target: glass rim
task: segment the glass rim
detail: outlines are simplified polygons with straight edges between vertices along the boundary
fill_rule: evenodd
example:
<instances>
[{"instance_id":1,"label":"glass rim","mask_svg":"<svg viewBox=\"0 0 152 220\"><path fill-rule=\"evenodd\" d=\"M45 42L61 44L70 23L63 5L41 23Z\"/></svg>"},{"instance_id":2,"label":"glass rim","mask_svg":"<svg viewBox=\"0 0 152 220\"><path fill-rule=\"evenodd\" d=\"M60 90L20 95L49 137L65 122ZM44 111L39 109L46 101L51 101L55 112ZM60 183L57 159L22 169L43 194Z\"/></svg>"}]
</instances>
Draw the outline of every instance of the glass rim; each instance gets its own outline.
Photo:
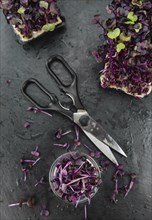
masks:
<instances>
[{"instance_id":1,"label":"glass rim","mask_svg":"<svg viewBox=\"0 0 152 220\"><path fill-rule=\"evenodd\" d=\"M63 201L69 204L70 203L71 205L71 202L69 201L64 200L54 188L54 184L51 181L51 179L54 173L54 170L55 166L58 162L59 161L63 158L71 154L76 154L84 156L86 156L86 157L93 166L96 167L98 175L98 177L102 178L101 177L101 171L100 167L94 159L89 155L83 152L75 151L70 151L72 152L68 152L61 155L53 162L50 168L49 173L49 184L53 193L59 198ZM90 199L92 199L96 194L99 188L97 185L94 190L94 192L95 193L91 194ZM88 201L87 197L83 197L85 198L80 199L79 204L84 203Z\"/></svg>"}]
</instances>

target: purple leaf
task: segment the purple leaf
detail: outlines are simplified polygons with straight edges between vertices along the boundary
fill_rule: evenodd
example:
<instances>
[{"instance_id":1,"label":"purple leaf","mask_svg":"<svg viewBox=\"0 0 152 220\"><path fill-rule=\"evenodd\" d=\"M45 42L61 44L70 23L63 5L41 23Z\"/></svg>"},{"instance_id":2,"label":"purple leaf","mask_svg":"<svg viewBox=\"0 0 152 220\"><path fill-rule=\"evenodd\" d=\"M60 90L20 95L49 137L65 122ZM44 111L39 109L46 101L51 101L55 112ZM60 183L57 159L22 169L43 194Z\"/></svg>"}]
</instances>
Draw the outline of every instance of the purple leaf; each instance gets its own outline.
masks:
<instances>
[{"instance_id":1,"label":"purple leaf","mask_svg":"<svg viewBox=\"0 0 152 220\"><path fill-rule=\"evenodd\" d=\"M11 80L6 80L5 82L7 86L10 86L11 82Z\"/></svg>"},{"instance_id":2,"label":"purple leaf","mask_svg":"<svg viewBox=\"0 0 152 220\"><path fill-rule=\"evenodd\" d=\"M42 209L40 212L40 216L48 217L50 213L49 212L47 209Z\"/></svg>"},{"instance_id":3,"label":"purple leaf","mask_svg":"<svg viewBox=\"0 0 152 220\"><path fill-rule=\"evenodd\" d=\"M31 154L36 157L39 157L40 153L38 151L39 146L36 146L35 150L30 152L32 153Z\"/></svg>"},{"instance_id":4,"label":"purple leaf","mask_svg":"<svg viewBox=\"0 0 152 220\"><path fill-rule=\"evenodd\" d=\"M24 128L28 128L32 125L28 122L25 122L24 124Z\"/></svg>"}]
</instances>

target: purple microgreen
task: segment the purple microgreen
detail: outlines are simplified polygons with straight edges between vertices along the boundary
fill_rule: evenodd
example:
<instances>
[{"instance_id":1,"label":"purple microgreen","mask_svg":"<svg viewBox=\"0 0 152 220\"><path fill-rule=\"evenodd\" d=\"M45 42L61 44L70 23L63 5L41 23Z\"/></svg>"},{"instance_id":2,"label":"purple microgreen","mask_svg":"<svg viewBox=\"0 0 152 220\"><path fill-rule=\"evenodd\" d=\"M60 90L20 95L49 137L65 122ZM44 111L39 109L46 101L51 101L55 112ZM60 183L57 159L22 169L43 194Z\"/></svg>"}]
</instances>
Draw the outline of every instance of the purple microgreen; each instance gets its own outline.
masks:
<instances>
[{"instance_id":1,"label":"purple microgreen","mask_svg":"<svg viewBox=\"0 0 152 220\"><path fill-rule=\"evenodd\" d=\"M78 197L75 205L75 207L76 209L80 201L80 197Z\"/></svg>"},{"instance_id":2,"label":"purple microgreen","mask_svg":"<svg viewBox=\"0 0 152 220\"><path fill-rule=\"evenodd\" d=\"M26 181L27 179L27 175L29 172L29 170L27 169L26 169L22 170L22 171L24 175L24 179L22 180Z\"/></svg>"},{"instance_id":3,"label":"purple microgreen","mask_svg":"<svg viewBox=\"0 0 152 220\"><path fill-rule=\"evenodd\" d=\"M114 184L114 188L111 198L111 200L115 203L119 202L118 201L116 198L116 194L117 196L119 192L118 189L118 179L116 178L114 178L115 186Z\"/></svg>"},{"instance_id":4,"label":"purple microgreen","mask_svg":"<svg viewBox=\"0 0 152 220\"><path fill-rule=\"evenodd\" d=\"M67 149L66 150L71 146L67 143L63 144L57 143L52 145L63 148Z\"/></svg>"},{"instance_id":5,"label":"purple microgreen","mask_svg":"<svg viewBox=\"0 0 152 220\"><path fill-rule=\"evenodd\" d=\"M76 138L74 140L74 149L75 149L79 146L81 145L80 138L80 133L79 135L80 132L78 126L75 126L75 130Z\"/></svg>"},{"instance_id":6,"label":"purple microgreen","mask_svg":"<svg viewBox=\"0 0 152 220\"><path fill-rule=\"evenodd\" d=\"M107 170L110 164L110 161L108 160L101 160L100 163L103 169Z\"/></svg>"},{"instance_id":7,"label":"purple microgreen","mask_svg":"<svg viewBox=\"0 0 152 220\"><path fill-rule=\"evenodd\" d=\"M30 128L31 125L27 120L24 124L24 128Z\"/></svg>"},{"instance_id":8,"label":"purple microgreen","mask_svg":"<svg viewBox=\"0 0 152 220\"><path fill-rule=\"evenodd\" d=\"M36 159L34 163L33 162L32 167L36 165L37 163L41 158L37 158L39 159Z\"/></svg>"},{"instance_id":9,"label":"purple microgreen","mask_svg":"<svg viewBox=\"0 0 152 220\"><path fill-rule=\"evenodd\" d=\"M11 82L12 81L8 79L8 80L5 81L6 85L9 86L10 86Z\"/></svg>"},{"instance_id":10,"label":"purple microgreen","mask_svg":"<svg viewBox=\"0 0 152 220\"><path fill-rule=\"evenodd\" d=\"M76 205L77 197L73 195L71 196L72 204L75 205Z\"/></svg>"},{"instance_id":11,"label":"purple microgreen","mask_svg":"<svg viewBox=\"0 0 152 220\"><path fill-rule=\"evenodd\" d=\"M28 106L27 111L30 111L36 113L40 112L40 110L38 108L34 107L29 107Z\"/></svg>"},{"instance_id":12,"label":"purple microgreen","mask_svg":"<svg viewBox=\"0 0 152 220\"><path fill-rule=\"evenodd\" d=\"M53 116L49 113L42 110L40 110L40 112L48 116L52 117Z\"/></svg>"},{"instance_id":13,"label":"purple microgreen","mask_svg":"<svg viewBox=\"0 0 152 220\"><path fill-rule=\"evenodd\" d=\"M114 166L116 167L116 169L115 173L113 177L114 179L118 177L116 176L123 176L125 173L124 169L122 164Z\"/></svg>"},{"instance_id":14,"label":"purple microgreen","mask_svg":"<svg viewBox=\"0 0 152 220\"><path fill-rule=\"evenodd\" d=\"M55 133L55 137L58 139L61 139L61 137L66 135L72 132L70 131L72 130L69 130L63 133L62 131L63 130L59 128Z\"/></svg>"},{"instance_id":15,"label":"purple microgreen","mask_svg":"<svg viewBox=\"0 0 152 220\"><path fill-rule=\"evenodd\" d=\"M31 154L36 157L39 157L40 153L38 151L39 146L36 146L35 150L30 152L32 153Z\"/></svg>"},{"instance_id":16,"label":"purple microgreen","mask_svg":"<svg viewBox=\"0 0 152 220\"><path fill-rule=\"evenodd\" d=\"M62 129L59 128L55 133L55 136L57 139L61 139L62 135Z\"/></svg>"},{"instance_id":17,"label":"purple microgreen","mask_svg":"<svg viewBox=\"0 0 152 220\"><path fill-rule=\"evenodd\" d=\"M50 213L49 212L44 206L40 212L40 216L47 217L48 217Z\"/></svg>"},{"instance_id":18,"label":"purple microgreen","mask_svg":"<svg viewBox=\"0 0 152 220\"><path fill-rule=\"evenodd\" d=\"M85 203L84 208L84 219L87 220L88 219L87 210L87 205Z\"/></svg>"},{"instance_id":19,"label":"purple microgreen","mask_svg":"<svg viewBox=\"0 0 152 220\"><path fill-rule=\"evenodd\" d=\"M119 201L116 199L116 195L117 195L115 191L113 191L111 198L111 199L115 204Z\"/></svg>"},{"instance_id":20,"label":"purple microgreen","mask_svg":"<svg viewBox=\"0 0 152 220\"><path fill-rule=\"evenodd\" d=\"M119 194L118 187L118 179L115 178L114 180L115 184L115 190L114 190L117 196L118 192Z\"/></svg>"},{"instance_id":21,"label":"purple microgreen","mask_svg":"<svg viewBox=\"0 0 152 220\"><path fill-rule=\"evenodd\" d=\"M24 181L28 180L27 179L27 176L33 166L37 165L35 164L41 159L39 158L36 160L30 160L22 159L21 158L20 163L22 167L22 169L21 170L24 176Z\"/></svg>"},{"instance_id":22,"label":"purple microgreen","mask_svg":"<svg viewBox=\"0 0 152 220\"><path fill-rule=\"evenodd\" d=\"M27 199L29 200L23 200L23 199L19 202L10 204L7 206L11 207L18 206L22 207L24 205L28 206L29 208L33 208L35 204L35 197L32 196Z\"/></svg>"},{"instance_id":23,"label":"purple microgreen","mask_svg":"<svg viewBox=\"0 0 152 220\"><path fill-rule=\"evenodd\" d=\"M96 150L94 151L88 146L85 144L82 145L84 146L91 152L89 154L91 157L100 158L102 153L101 152L101 151Z\"/></svg>"},{"instance_id":24,"label":"purple microgreen","mask_svg":"<svg viewBox=\"0 0 152 220\"><path fill-rule=\"evenodd\" d=\"M130 182L126 188L126 192L124 196L124 199L126 197L132 188L135 183L136 179L136 174L132 173L131 175L130 173Z\"/></svg>"},{"instance_id":25,"label":"purple microgreen","mask_svg":"<svg viewBox=\"0 0 152 220\"><path fill-rule=\"evenodd\" d=\"M28 160L24 159L21 159L20 162L21 164L30 163L31 164L35 162L35 160L30 160L26 159Z\"/></svg>"},{"instance_id":26,"label":"purple microgreen","mask_svg":"<svg viewBox=\"0 0 152 220\"><path fill-rule=\"evenodd\" d=\"M95 58L98 63L102 62L103 58L101 54L98 50L96 50L92 52L92 54Z\"/></svg>"},{"instance_id":27,"label":"purple microgreen","mask_svg":"<svg viewBox=\"0 0 152 220\"><path fill-rule=\"evenodd\" d=\"M53 116L49 113L35 107L28 107L27 110L28 111L34 112L35 114L39 112L40 112L48 116L52 116L51 117Z\"/></svg>"},{"instance_id":28,"label":"purple microgreen","mask_svg":"<svg viewBox=\"0 0 152 220\"><path fill-rule=\"evenodd\" d=\"M46 184L45 179L44 181L44 177L41 177L39 181L33 186L37 187L35 186Z\"/></svg>"}]
</instances>

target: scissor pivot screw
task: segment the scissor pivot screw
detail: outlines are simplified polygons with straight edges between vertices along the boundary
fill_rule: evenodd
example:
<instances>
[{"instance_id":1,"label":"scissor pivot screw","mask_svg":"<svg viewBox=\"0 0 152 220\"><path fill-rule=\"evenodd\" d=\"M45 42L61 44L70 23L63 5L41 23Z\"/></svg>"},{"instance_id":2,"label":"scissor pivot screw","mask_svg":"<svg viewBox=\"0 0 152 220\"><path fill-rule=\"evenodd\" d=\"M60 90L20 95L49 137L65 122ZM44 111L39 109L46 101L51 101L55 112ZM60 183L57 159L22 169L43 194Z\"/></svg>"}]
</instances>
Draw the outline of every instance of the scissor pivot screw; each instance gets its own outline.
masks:
<instances>
[{"instance_id":1,"label":"scissor pivot screw","mask_svg":"<svg viewBox=\"0 0 152 220\"><path fill-rule=\"evenodd\" d=\"M90 121L89 117L85 115L84 117L84 115L80 117L79 121L82 127L83 126L84 127L88 125L89 119Z\"/></svg>"}]
</instances>

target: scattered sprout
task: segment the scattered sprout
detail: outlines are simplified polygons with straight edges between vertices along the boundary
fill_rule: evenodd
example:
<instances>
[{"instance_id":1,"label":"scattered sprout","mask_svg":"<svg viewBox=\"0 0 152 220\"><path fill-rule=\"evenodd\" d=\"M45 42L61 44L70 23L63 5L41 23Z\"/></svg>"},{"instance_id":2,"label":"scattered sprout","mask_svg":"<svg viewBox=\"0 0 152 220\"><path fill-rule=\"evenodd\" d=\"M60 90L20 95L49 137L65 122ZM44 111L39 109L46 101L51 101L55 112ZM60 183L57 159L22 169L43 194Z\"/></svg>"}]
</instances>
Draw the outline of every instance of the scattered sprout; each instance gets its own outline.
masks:
<instances>
[{"instance_id":1,"label":"scattered sprout","mask_svg":"<svg viewBox=\"0 0 152 220\"><path fill-rule=\"evenodd\" d=\"M55 133L55 137L58 139L62 139L60 138L62 137L72 132L70 131L72 130L65 131L67 132L62 132L62 129L59 128Z\"/></svg>"},{"instance_id":2,"label":"scattered sprout","mask_svg":"<svg viewBox=\"0 0 152 220\"><path fill-rule=\"evenodd\" d=\"M79 146L81 145L80 138L79 132L80 133L78 126L75 126L75 130L76 138L74 140L74 149L75 149Z\"/></svg>"},{"instance_id":3,"label":"scattered sprout","mask_svg":"<svg viewBox=\"0 0 152 220\"><path fill-rule=\"evenodd\" d=\"M34 112L35 114L39 112L40 112L48 116L52 117L52 115L51 114L47 112L42 110L35 107L28 107L27 110L28 111Z\"/></svg>"},{"instance_id":4,"label":"scattered sprout","mask_svg":"<svg viewBox=\"0 0 152 220\"><path fill-rule=\"evenodd\" d=\"M33 208L35 205L35 197L33 196L29 197L28 200L22 199L19 201L19 202L8 205L10 207L18 206L22 207L24 205L28 206L29 208Z\"/></svg>"},{"instance_id":5,"label":"scattered sprout","mask_svg":"<svg viewBox=\"0 0 152 220\"><path fill-rule=\"evenodd\" d=\"M40 153L38 151L39 146L36 146L35 150L30 152L32 153L31 154L36 157L39 157Z\"/></svg>"},{"instance_id":6,"label":"scattered sprout","mask_svg":"<svg viewBox=\"0 0 152 220\"><path fill-rule=\"evenodd\" d=\"M71 146L67 143L63 144L57 143L55 144L54 145L54 146L61 147L61 148L65 148L66 150Z\"/></svg>"},{"instance_id":7,"label":"scattered sprout","mask_svg":"<svg viewBox=\"0 0 152 220\"><path fill-rule=\"evenodd\" d=\"M24 128L30 128L31 125L27 120L24 124Z\"/></svg>"},{"instance_id":8,"label":"scattered sprout","mask_svg":"<svg viewBox=\"0 0 152 220\"><path fill-rule=\"evenodd\" d=\"M132 188L136 180L136 174L132 173L134 174L130 174L130 177L131 179L129 184L126 188L126 192L124 196L124 199L126 197Z\"/></svg>"},{"instance_id":9,"label":"scattered sprout","mask_svg":"<svg viewBox=\"0 0 152 220\"><path fill-rule=\"evenodd\" d=\"M87 220L88 219L87 212L87 205L85 203L84 208L84 220Z\"/></svg>"},{"instance_id":10,"label":"scattered sprout","mask_svg":"<svg viewBox=\"0 0 152 220\"><path fill-rule=\"evenodd\" d=\"M49 216L50 213L49 212L45 207L44 205L42 209L40 212L40 216L44 216L45 217Z\"/></svg>"},{"instance_id":11,"label":"scattered sprout","mask_svg":"<svg viewBox=\"0 0 152 220\"><path fill-rule=\"evenodd\" d=\"M6 85L9 86L10 86L11 82L12 81L8 79L8 80L5 81Z\"/></svg>"},{"instance_id":12,"label":"scattered sprout","mask_svg":"<svg viewBox=\"0 0 152 220\"><path fill-rule=\"evenodd\" d=\"M30 171L37 163L41 158L39 158L35 160L31 160L27 159L29 160L23 159L21 159L20 162L22 168L21 169L24 176L24 181L26 181L27 177L27 176Z\"/></svg>"},{"instance_id":13,"label":"scattered sprout","mask_svg":"<svg viewBox=\"0 0 152 220\"><path fill-rule=\"evenodd\" d=\"M46 183L44 177L41 177L39 181L35 184L35 187L39 185L47 184Z\"/></svg>"}]
</instances>

